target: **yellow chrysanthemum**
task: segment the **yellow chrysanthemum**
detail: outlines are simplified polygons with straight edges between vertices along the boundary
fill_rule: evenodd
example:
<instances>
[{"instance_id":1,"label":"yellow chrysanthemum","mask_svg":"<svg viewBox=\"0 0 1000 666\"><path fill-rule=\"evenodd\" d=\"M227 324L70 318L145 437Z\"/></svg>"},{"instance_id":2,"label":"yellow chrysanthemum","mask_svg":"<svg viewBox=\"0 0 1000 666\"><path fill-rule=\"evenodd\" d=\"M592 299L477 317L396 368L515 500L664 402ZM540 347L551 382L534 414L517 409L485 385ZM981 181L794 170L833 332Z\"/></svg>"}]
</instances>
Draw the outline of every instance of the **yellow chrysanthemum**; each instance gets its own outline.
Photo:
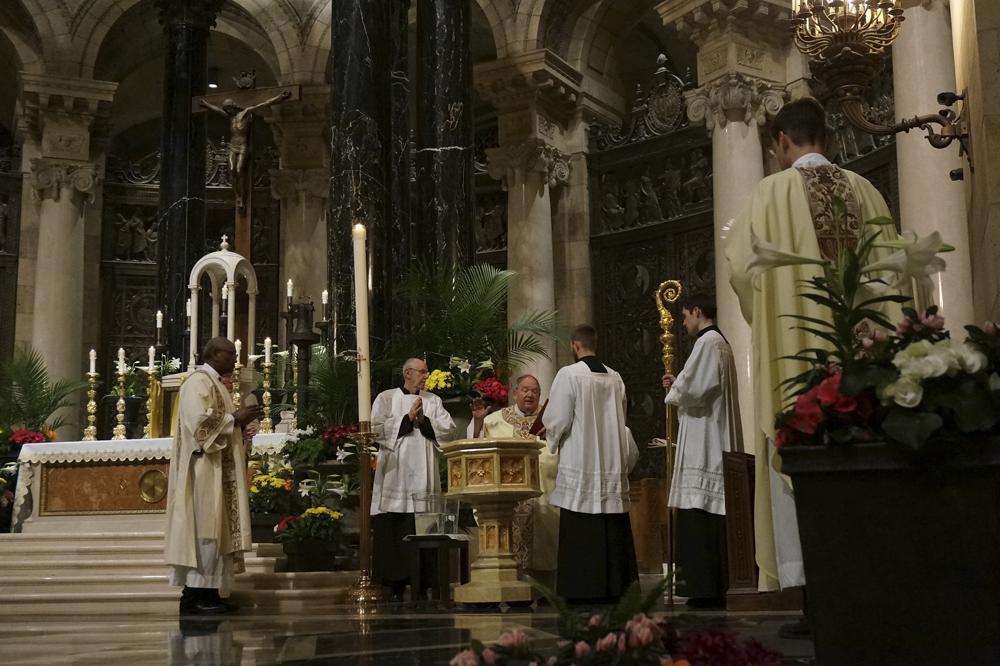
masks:
<instances>
[{"instance_id":1,"label":"yellow chrysanthemum","mask_svg":"<svg viewBox=\"0 0 1000 666\"><path fill-rule=\"evenodd\" d=\"M435 390L445 388L450 388L454 385L452 373L440 370L434 370L428 377L425 383L425 388L428 390Z\"/></svg>"},{"instance_id":2,"label":"yellow chrysanthemum","mask_svg":"<svg viewBox=\"0 0 1000 666\"><path fill-rule=\"evenodd\" d=\"M248 491L252 494L257 494L261 491L260 490L258 486L254 485Z\"/></svg>"},{"instance_id":3,"label":"yellow chrysanthemum","mask_svg":"<svg viewBox=\"0 0 1000 666\"><path fill-rule=\"evenodd\" d=\"M343 516L342 512L335 511L325 507L315 507L306 510L303 514L303 517L308 517L327 516L334 520L340 520Z\"/></svg>"}]
</instances>

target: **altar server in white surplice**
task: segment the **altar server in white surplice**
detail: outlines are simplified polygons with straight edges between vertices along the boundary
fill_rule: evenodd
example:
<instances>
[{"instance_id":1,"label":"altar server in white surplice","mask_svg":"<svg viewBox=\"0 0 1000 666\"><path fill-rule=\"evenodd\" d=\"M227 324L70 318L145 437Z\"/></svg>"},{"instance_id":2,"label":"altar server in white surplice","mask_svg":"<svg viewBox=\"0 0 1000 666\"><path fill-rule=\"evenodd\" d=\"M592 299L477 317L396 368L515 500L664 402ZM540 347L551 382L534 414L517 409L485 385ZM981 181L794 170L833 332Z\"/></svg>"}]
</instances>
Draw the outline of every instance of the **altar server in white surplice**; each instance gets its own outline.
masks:
<instances>
[{"instance_id":1,"label":"altar server in white surplice","mask_svg":"<svg viewBox=\"0 0 1000 666\"><path fill-rule=\"evenodd\" d=\"M621 376L596 358L597 334L593 327L585 325L573 329L571 347L578 362L560 369L552 384L548 407L543 417L549 449L559 455L556 483L548 501L560 509L557 580L557 593L572 603L604 603L617 601L638 577L638 572L629 519L629 487L628 474L638 459L638 450L625 423L626 392Z\"/></svg>"},{"instance_id":2,"label":"altar server in white surplice","mask_svg":"<svg viewBox=\"0 0 1000 666\"><path fill-rule=\"evenodd\" d=\"M237 350L227 338L216 337L208 342L202 353L203 364L186 378L179 392L178 422L169 471L165 542L165 562L172 567L170 578L171 585L184 587L180 604L181 614L215 614L233 611L235 607L220 600L229 594L234 574L243 571L242 553L251 549L250 517L244 428L260 416L260 406L252 406L236 410L223 380L233 372Z\"/></svg>"},{"instance_id":3,"label":"altar server in white surplice","mask_svg":"<svg viewBox=\"0 0 1000 666\"><path fill-rule=\"evenodd\" d=\"M390 588L395 597L401 598L409 579L411 559L415 554L403 541L404 537L415 533L414 494L441 493L437 446L455 429L455 424L438 396L423 389L428 373L426 362L412 357L404 365L402 386L381 392L376 398L372 408L372 428L380 446L374 480L371 508L374 536L373 561L373 576L376 581Z\"/></svg>"},{"instance_id":4,"label":"altar server in white surplice","mask_svg":"<svg viewBox=\"0 0 1000 666\"><path fill-rule=\"evenodd\" d=\"M682 299L683 324L688 334L697 339L680 375L665 374L662 385L668 390L665 402L678 408L679 424L676 458L667 506L677 509L676 537L677 593L688 598L688 605L694 607L724 607L727 584L725 572L725 508L723 452L742 451L742 443L735 364L730 346L715 322L716 311L715 300L700 294L692 294Z\"/></svg>"}]
</instances>

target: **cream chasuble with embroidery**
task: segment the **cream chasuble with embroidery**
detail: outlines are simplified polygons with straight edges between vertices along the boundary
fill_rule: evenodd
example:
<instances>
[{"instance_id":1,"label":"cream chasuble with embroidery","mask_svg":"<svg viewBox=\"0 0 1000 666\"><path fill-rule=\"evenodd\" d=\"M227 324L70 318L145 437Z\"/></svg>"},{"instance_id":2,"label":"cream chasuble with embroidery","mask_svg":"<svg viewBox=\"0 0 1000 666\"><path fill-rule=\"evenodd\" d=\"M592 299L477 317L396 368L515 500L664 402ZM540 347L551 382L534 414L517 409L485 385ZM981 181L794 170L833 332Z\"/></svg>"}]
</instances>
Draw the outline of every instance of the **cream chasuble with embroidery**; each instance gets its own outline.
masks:
<instances>
[{"instance_id":1,"label":"cream chasuble with embroidery","mask_svg":"<svg viewBox=\"0 0 1000 666\"><path fill-rule=\"evenodd\" d=\"M793 497L789 483L776 472L773 441L775 416L787 401L780 382L803 371L804 364L781 358L823 344L821 340L794 327L794 322L780 316L793 314L822 318L829 316L818 305L800 296L801 283L819 273L816 265L784 266L764 273L752 284L746 268L752 256L750 233L786 252L818 259L833 258L844 244L856 245L859 234L878 230L884 240L898 237L893 227L863 227L866 220L891 215L882 196L869 181L857 174L837 167L818 154L807 154L788 169L763 179L755 188L745 209L732 223L725 250L729 265L732 285L739 298L743 315L752 328L752 376L754 387L755 519L756 558L760 571L758 588L763 591L805 584ZM847 209L846 225L834 225L833 209L835 197L844 201ZM889 253L875 250L873 260Z\"/></svg>"}]
</instances>

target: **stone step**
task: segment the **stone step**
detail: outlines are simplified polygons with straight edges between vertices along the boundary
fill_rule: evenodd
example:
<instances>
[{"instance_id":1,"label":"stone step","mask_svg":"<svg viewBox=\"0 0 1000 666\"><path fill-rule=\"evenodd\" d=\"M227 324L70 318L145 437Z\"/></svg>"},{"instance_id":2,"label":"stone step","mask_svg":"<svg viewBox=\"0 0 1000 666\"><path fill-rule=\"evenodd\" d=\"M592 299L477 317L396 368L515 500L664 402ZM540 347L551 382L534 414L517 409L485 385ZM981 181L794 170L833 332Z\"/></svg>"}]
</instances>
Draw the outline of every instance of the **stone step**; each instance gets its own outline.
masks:
<instances>
[{"instance_id":1,"label":"stone step","mask_svg":"<svg viewBox=\"0 0 1000 666\"><path fill-rule=\"evenodd\" d=\"M21 617L33 615L56 616L85 616L99 614L156 614L167 615L176 614L180 597L180 589L164 586L160 589L140 592L103 591L97 592L31 591L3 592L4 609Z\"/></svg>"},{"instance_id":2,"label":"stone step","mask_svg":"<svg viewBox=\"0 0 1000 666\"><path fill-rule=\"evenodd\" d=\"M283 589L257 590L234 589L232 596L233 601L248 610L264 611L281 613L288 612L310 612L320 608L327 609L346 603L348 587L340 587L318 588L306 590Z\"/></svg>"},{"instance_id":3,"label":"stone step","mask_svg":"<svg viewBox=\"0 0 1000 666\"><path fill-rule=\"evenodd\" d=\"M85 532L77 533L55 532L29 532L0 534L0 548L9 543L12 544L21 542L44 543L62 543L71 542L88 545L101 545L111 543L150 542L162 543L164 538L164 531L154 532Z\"/></svg>"},{"instance_id":4,"label":"stone step","mask_svg":"<svg viewBox=\"0 0 1000 666\"><path fill-rule=\"evenodd\" d=\"M320 588L341 587L346 588L353 584L357 577L357 572L349 571L335 571L331 572L281 572L269 574L259 574L249 573L236 577L233 589L242 590L306 590Z\"/></svg>"},{"instance_id":5,"label":"stone step","mask_svg":"<svg viewBox=\"0 0 1000 666\"><path fill-rule=\"evenodd\" d=\"M52 591L62 593L117 592L139 592L168 590L169 576L163 567L157 573L97 574L78 574L61 572L44 575L4 575L0 588L3 592L18 593L22 592L37 593Z\"/></svg>"},{"instance_id":6,"label":"stone step","mask_svg":"<svg viewBox=\"0 0 1000 666\"><path fill-rule=\"evenodd\" d=\"M4 561L15 558L54 561L74 559L148 559L156 557L163 557L163 542L108 544L98 545L70 543L43 543L27 541L19 543L5 543L0 540L0 560Z\"/></svg>"},{"instance_id":7,"label":"stone step","mask_svg":"<svg viewBox=\"0 0 1000 666\"><path fill-rule=\"evenodd\" d=\"M56 573L71 574L100 574L111 576L122 574L162 574L167 569L162 557L150 558L131 557L101 559L93 558L67 559L29 558L19 554L14 556L3 557L3 569L6 574L26 576L30 575L42 577ZM266 575L275 573L278 560L272 557L245 557L247 574Z\"/></svg>"}]
</instances>

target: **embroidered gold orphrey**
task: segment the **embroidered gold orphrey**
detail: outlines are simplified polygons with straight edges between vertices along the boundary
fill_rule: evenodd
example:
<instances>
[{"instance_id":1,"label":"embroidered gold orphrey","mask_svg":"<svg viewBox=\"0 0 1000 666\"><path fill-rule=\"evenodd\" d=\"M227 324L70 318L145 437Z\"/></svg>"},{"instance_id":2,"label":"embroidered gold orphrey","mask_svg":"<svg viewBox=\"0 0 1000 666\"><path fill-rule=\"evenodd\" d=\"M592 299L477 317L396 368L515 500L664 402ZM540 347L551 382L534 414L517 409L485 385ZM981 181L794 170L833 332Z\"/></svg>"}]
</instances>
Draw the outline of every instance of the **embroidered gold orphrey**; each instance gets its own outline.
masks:
<instances>
[{"instance_id":1,"label":"embroidered gold orphrey","mask_svg":"<svg viewBox=\"0 0 1000 666\"><path fill-rule=\"evenodd\" d=\"M522 416L517 413L512 405L501 410L501 416L505 422L512 426L514 430L515 437L522 439L529 439L533 437L529 431L536 417L534 416Z\"/></svg>"},{"instance_id":2,"label":"embroidered gold orphrey","mask_svg":"<svg viewBox=\"0 0 1000 666\"><path fill-rule=\"evenodd\" d=\"M815 167L795 167L804 179L813 223L821 255L826 261L835 261L839 256L841 250L846 248L855 249L861 237L863 224L860 205L857 196L842 169L835 165L823 165ZM843 201L846 206L845 218L838 221L835 215L835 199Z\"/></svg>"}]
</instances>

